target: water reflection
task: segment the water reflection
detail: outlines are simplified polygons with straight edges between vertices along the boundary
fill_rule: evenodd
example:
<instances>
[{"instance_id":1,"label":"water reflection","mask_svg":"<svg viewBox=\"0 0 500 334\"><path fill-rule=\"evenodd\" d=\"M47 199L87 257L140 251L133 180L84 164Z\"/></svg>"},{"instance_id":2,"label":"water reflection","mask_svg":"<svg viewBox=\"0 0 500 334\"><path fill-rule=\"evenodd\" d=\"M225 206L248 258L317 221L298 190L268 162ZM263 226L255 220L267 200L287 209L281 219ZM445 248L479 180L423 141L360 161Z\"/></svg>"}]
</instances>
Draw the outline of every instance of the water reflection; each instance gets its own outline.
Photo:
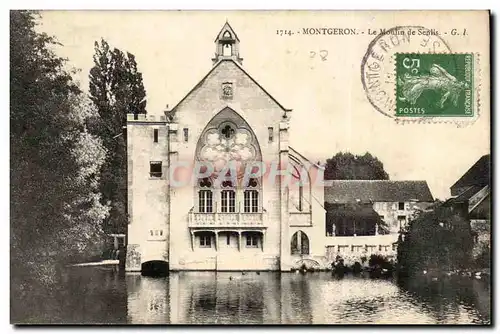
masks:
<instances>
[{"instance_id":1,"label":"water reflection","mask_svg":"<svg viewBox=\"0 0 500 334\"><path fill-rule=\"evenodd\" d=\"M169 282L168 278L159 278L143 277L139 274L126 274L127 305L128 315L127 319L128 323L139 324L162 324L169 323L170 306L169 293Z\"/></svg>"},{"instance_id":2,"label":"water reflection","mask_svg":"<svg viewBox=\"0 0 500 334\"><path fill-rule=\"evenodd\" d=\"M441 324L452 323L460 323L464 322L477 324L490 323L490 317L491 308L490 299L490 284L488 281L472 279L465 277L456 276L447 279L435 281L429 280L399 282L409 296L433 317L435 323Z\"/></svg>"},{"instance_id":3,"label":"water reflection","mask_svg":"<svg viewBox=\"0 0 500 334\"><path fill-rule=\"evenodd\" d=\"M60 289L45 298L44 302L26 308L29 313L23 318L39 323L122 323L145 324L356 324L485 324L490 322L490 288L488 283L468 278L434 282L414 281L398 284L389 280L372 280L367 278L347 276L343 279L335 279L328 273L309 273L305 275L290 273L240 273L190 272L172 273L168 278L156 278L144 277L138 274L124 274L112 269L94 268L74 269L63 278Z\"/></svg>"}]
</instances>

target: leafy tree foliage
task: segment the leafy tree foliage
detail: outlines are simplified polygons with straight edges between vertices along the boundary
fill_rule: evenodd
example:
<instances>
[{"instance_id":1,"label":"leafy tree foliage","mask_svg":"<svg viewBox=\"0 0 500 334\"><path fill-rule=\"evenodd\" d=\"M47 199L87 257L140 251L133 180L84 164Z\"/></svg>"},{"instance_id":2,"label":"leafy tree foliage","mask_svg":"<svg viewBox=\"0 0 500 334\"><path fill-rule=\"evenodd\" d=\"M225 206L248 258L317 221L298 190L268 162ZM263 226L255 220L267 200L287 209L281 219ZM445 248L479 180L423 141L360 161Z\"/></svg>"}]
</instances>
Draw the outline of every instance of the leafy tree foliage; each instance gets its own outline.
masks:
<instances>
[{"instance_id":1,"label":"leafy tree foliage","mask_svg":"<svg viewBox=\"0 0 500 334\"><path fill-rule=\"evenodd\" d=\"M432 207L425 211L416 212L409 223L407 229L400 238L398 248L398 263L402 268L402 272L411 275L418 272L431 269L451 270L468 268L471 263L471 255L474 241L469 221L456 212L450 207L444 205L438 201Z\"/></svg>"},{"instance_id":2,"label":"leafy tree foliage","mask_svg":"<svg viewBox=\"0 0 500 334\"><path fill-rule=\"evenodd\" d=\"M126 124L126 113L146 114L146 103L142 75L138 70L135 58L132 54L123 52L116 48L112 50L107 42L101 38L100 43L95 42L94 65L89 74L90 79L89 88L91 99L97 110L97 115L90 120L92 133L100 137L109 153L102 170L100 189L103 195L102 202L111 206L111 212L105 228L107 232L125 232L127 222L126 205L127 183L126 140L122 134L123 128Z\"/></svg>"},{"instance_id":3,"label":"leafy tree foliage","mask_svg":"<svg viewBox=\"0 0 500 334\"><path fill-rule=\"evenodd\" d=\"M350 153L343 153L339 152L330 159L327 159L324 176L326 180L388 180L389 176L385 171L382 162L368 152L363 155L354 155Z\"/></svg>"},{"instance_id":4,"label":"leafy tree foliage","mask_svg":"<svg viewBox=\"0 0 500 334\"><path fill-rule=\"evenodd\" d=\"M55 281L58 265L70 262L74 256L84 254L90 250L89 245L98 245L101 235L102 219L107 216L107 208L99 203L98 176L106 152L100 140L86 132L85 120L93 111L78 87L72 80L71 73L66 70L66 62L52 51L57 42L46 34L35 32L37 13L25 11L10 11L10 130L11 250L12 295L19 301L27 294L33 294L37 289L33 286L48 286Z\"/></svg>"}]
</instances>

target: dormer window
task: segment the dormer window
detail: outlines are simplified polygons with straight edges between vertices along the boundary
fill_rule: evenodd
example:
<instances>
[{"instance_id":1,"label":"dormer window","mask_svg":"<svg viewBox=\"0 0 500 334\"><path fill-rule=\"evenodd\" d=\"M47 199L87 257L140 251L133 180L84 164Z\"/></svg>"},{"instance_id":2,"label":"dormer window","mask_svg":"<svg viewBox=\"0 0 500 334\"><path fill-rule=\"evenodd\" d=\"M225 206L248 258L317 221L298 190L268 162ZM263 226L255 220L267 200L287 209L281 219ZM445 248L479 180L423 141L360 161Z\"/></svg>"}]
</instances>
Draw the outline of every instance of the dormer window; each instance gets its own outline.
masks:
<instances>
[{"instance_id":1,"label":"dormer window","mask_svg":"<svg viewBox=\"0 0 500 334\"><path fill-rule=\"evenodd\" d=\"M223 38L227 39L231 39L232 36L231 35L229 31L225 31L223 35Z\"/></svg>"}]
</instances>

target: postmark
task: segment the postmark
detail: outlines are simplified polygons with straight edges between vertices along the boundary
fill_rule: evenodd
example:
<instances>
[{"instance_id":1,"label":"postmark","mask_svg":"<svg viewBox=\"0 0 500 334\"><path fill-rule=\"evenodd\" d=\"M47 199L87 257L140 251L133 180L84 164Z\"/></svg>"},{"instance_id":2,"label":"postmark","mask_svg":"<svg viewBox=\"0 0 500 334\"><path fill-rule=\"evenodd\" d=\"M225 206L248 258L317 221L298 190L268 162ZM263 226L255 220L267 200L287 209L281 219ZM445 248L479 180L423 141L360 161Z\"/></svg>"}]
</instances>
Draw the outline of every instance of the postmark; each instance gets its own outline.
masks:
<instances>
[{"instance_id":1,"label":"postmark","mask_svg":"<svg viewBox=\"0 0 500 334\"><path fill-rule=\"evenodd\" d=\"M454 53L447 42L435 31L421 26L397 26L377 35L369 44L361 64L361 82L367 98L374 109L399 123L416 122L452 122L456 123L471 122L479 116L479 85L476 80L478 56L474 54L461 54ZM470 75L472 88L460 90L457 107L454 107L454 94L443 89L433 91L428 87L418 87L424 89L413 105L413 99L401 96L405 84L398 87L398 83L405 83L408 75L412 75L411 70L406 72L403 63L405 58L398 58L397 54L404 55L419 55L423 57L420 62L428 68L421 68L422 74L432 75L427 63L434 59L438 62L444 62L444 66L437 64L444 69L452 76L458 75L457 81L465 81L464 62L471 60ZM430 113L418 113L419 107L426 109L423 100L432 95L431 99L438 99L439 94L447 94L443 104L443 108L437 108L438 104L428 108ZM438 58L430 58L424 55L433 55ZM408 81L406 88L410 86L412 81ZM470 94L470 98L464 98L465 94ZM399 107L412 109L404 109L400 112ZM452 81L451 77L445 76Z\"/></svg>"},{"instance_id":2,"label":"postmark","mask_svg":"<svg viewBox=\"0 0 500 334\"><path fill-rule=\"evenodd\" d=\"M396 61L396 117L474 117L474 84L473 80L474 54L417 54L397 53L395 57Z\"/></svg>"}]
</instances>

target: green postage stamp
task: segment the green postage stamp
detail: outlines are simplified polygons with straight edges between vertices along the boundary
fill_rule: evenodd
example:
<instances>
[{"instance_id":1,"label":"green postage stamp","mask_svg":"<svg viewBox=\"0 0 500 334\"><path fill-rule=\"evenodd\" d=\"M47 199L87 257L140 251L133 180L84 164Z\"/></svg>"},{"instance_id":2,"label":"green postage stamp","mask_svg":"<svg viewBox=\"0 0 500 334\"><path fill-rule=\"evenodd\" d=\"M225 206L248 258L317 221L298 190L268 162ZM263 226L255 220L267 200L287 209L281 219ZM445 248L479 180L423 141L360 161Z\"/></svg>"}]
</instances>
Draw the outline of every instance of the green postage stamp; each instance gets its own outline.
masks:
<instances>
[{"instance_id":1,"label":"green postage stamp","mask_svg":"<svg viewBox=\"0 0 500 334\"><path fill-rule=\"evenodd\" d=\"M432 54L396 53L396 117L475 117L474 102L474 57L473 53L455 54Z\"/></svg>"}]
</instances>

